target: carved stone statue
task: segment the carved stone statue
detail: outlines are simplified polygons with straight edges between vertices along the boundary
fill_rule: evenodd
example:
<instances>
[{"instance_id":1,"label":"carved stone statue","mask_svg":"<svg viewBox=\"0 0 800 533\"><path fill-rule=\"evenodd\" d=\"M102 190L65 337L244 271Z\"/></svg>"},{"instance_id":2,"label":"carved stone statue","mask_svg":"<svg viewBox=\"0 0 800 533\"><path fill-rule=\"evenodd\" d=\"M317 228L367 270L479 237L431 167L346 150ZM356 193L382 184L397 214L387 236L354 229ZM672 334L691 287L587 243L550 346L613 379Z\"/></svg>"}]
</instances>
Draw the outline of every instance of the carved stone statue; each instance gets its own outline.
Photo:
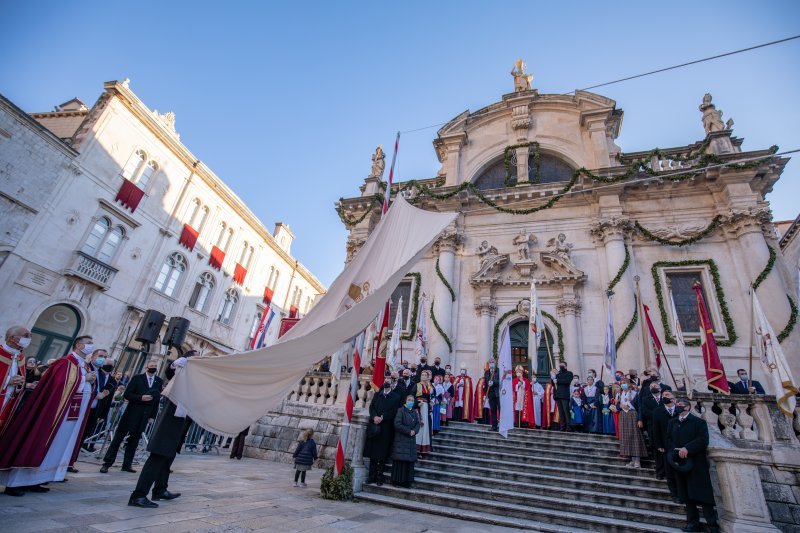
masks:
<instances>
[{"instance_id":1,"label":"carved stone statue","mask_svg":"<svg viewBox=\"0 0 800 533\"><path fill-rule=\"evenodd\" d=\"M566 242L566 237L564 233L560 233L556 238L552 238L548 241L547 246L549 248L549 252L558 256L568 263L571 263L570 254L574 244Z\"/></svg>"},{"instance_id":2,"label":"carved stone statue","mask_svg":"<svg viewBox=\"0 0 800 533\"><path fill-rule=\"evenodd\" d=\"M523 92L531 89L531 83L533 76L526 73L525 70L526 66L522 59L518 59L512 69L511 74L514 79L514 92Z\"/></svg>"},{"instance_id":3,"label":"carved stone statue","mask_svg":"<svg viewBox=\"0 0 800 533\"><path fill-rule=\"evenodd\" d=\"M370 176L373 177L381 178L384 172L385 166L385 155L382 149L382 145L379 145L376 149L375 153L371 157L373 163L371 169Z\"/></svg>"},{"instance_id":4,"label":"carved stone statue","mask_svg":"<svg viewBox=\"0 0 800 533\"><path fill-rule=\"evenodd\" d=\"M723 113L721 110L717 110L715 105L711 103L712 97L710 93L705 93L702 104L699 106L699 110L703 113L702 122L706 133L708 133L725 130L727 126L723 123L722 118ZM733 124L732 120L728 120L731 127Z\"/></svg>"},{"instance_id":5,"label":"carved stone statue","mask_svg":"<svg viewBox=\"0 0 800 533\"><path fill-rule=\"evenodd\" d=\"M519 234L515 236L512 242L517 246L518 254L520 260L526 261L530 260L530 252L529 247L531 243L536 243L538 240L536 236L531 233L529 234L525 229L521 229Z\"/></svg>"}]
</instances>

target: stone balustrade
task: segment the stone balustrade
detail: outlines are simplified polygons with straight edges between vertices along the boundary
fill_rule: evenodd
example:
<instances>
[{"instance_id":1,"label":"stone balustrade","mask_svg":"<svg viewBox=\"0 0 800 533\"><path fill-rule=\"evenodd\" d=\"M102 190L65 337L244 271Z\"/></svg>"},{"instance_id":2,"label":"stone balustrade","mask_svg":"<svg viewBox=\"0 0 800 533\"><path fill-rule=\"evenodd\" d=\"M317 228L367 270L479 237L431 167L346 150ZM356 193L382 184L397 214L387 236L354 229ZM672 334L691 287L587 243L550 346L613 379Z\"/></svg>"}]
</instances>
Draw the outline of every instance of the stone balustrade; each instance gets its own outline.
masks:
<instances>
[{"instance_id":1,"label":"stone balustrade","mask_svg":"<svg viewBox=\"0 0 800 533\"><path fill-rule=\"evenodd\" d=\"M308 372L298 383L296 387L288 394L287 401L294 403L307 404L325 406L344 405L347 395L338 392L350 390L351 377L349 373L342 374L340 380L336 381L331 373L325 372ZM371 376L359 376L359 385L354 406L354 410L367 408L372 397L373 393L371 386Z\"/></svg>"}]
</instances>

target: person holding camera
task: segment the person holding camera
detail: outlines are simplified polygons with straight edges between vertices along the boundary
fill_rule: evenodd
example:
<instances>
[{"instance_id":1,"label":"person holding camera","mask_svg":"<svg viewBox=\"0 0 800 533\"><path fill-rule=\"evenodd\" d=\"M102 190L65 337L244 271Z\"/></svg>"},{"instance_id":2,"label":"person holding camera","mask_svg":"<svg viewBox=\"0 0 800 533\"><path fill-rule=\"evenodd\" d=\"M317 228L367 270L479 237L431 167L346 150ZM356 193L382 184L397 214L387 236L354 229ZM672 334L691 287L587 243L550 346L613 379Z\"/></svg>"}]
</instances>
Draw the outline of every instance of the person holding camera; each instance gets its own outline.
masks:
<instances>
[{"instance_id":1,"label":"person holding camera","mask_svg":"<svg viewBox=\"0 0 800 533\"><path fill-rule=\"evenodd\" d=\"M135 473L132 464L139 441L149 422L154 420L158 412L160 397L163 386L163 380L156 375L158 368L158 361L153 359L147 362L145 373L133 376L124 393L124 397L128 404L115 431L114 436L105 456L100 472L106 474L115 461L121 444L125 437L128 436L121 471Z\"/></svg>"}]
</instances>

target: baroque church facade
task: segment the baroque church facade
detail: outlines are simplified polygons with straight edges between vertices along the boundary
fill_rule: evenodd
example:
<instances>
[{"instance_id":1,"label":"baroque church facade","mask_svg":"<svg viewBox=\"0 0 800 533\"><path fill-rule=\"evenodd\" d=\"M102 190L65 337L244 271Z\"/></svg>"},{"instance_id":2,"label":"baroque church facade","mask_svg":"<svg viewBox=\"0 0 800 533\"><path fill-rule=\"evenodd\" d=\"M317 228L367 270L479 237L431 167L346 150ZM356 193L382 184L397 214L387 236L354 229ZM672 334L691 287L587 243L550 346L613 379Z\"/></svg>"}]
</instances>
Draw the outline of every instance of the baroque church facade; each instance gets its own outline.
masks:
<instances>
[{"instance_id":1,"label":"baroque church facade","mask_svg":"<svg viewBox=\"0 0 800 533\"><path fill-rule=\"evenodd\" d=\"M766 196L779 178L788 159L776 156L777 146L746 151L707 93L698 107L705 137L684 146L625 154L616 143L624 114L611 99L582 90L568 95L538 93L520 62L513 72L515 91L478 111L461 113L439 129L433 144L441 166L435 178L394 183L391 195L401 194L422 210L457 211L460 215L394 293L393 304L403 295L404 353L413 355L417 316L426 314L429 354L475 376L481 373L485 362L496 355L501 333L510 326L514 362L531 367L535 357L540 380L546 377L552 361L564 360L581 377L590 367L602 373L608 306L613 317L619 369L652 367L653 354L642 325L642 303L646 306L676 378L682 378L671 318L670 288L695 377L704 376L693 284L700 282L727 375L735 381L736 369L748 367L751 337L750 289L753 284L786 354L796 354L800 345L794 272L781 255ZM348 231L347 259L356 253L380 219L380 207L385 187L382 164L375 164L357 196L343 199L335 206ZM528 305L531 280L535 280L547 330L535 355L527 353ZM754 378L767 382L756 360ZM790 357L793 372L800 372L797 357Z\"/></svg>"}]
</instances>

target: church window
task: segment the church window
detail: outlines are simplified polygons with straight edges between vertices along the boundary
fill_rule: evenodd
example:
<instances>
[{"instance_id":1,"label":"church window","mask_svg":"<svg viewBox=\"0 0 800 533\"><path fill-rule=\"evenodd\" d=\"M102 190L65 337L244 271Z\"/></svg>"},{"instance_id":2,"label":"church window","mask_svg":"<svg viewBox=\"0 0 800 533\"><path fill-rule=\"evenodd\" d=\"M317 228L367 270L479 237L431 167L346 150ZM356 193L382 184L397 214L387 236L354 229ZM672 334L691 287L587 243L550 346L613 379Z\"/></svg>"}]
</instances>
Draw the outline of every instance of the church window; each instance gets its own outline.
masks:
<instances>
[{"instance_id":1,"label":"church window","mask_svg":"<svg viewBox=\"0 0 800 533\"><path fill-rule=\"evenodd\" d=\"M568 181L572 176L574 171L570 165L555 156L544 153L540 153L538 182L543 184ZM502 189L506 187L506 166L502 156L482 170L473 181L476 187L480 190ZM535 158L532 147L528 159L528 177L529 181L537 180ZM512 152L509 166L511 173L511 184L517 184L517 167L516 156Z\"/></svg>"},{"instance_id":2,"label":"church window","mask_svg":"<svg viewBox=\"0 0 800 533\"><path fill-rule=\"evenodd\" d=\"M166 295L172 297L175 292L182 273L186 270L187 265L185 257L178 252L174 252L166 258L157 278L154 288Z\"/></svg>"},{"instance_id":3,"label":"church window","mask_svg":"<svg viewBox=\"0 0 800 533\"><path fill-rule=\"evenodd\" d=\"M239 298L238 292L232 288L227 290L221 303L220 306L217 318L218 321L224 324L231 324Z\"/></svg>"},{"instance_id":4,"label":"church window","mask_svg":"<svg viewBox=\"0 0 800 533\"><path fill-rule=\"evenodd\" d=\"M709 309L709 315L712 325L716 330L715 317L715 301L709 299L704 278L704 271L700 270L688 271L667 271L666 276L672 291L675 307L683 334L699 334L700 326L696 294L693 288L694 281L700 281L703 285L703 297Z\"/></svg>"},{"instance_id":5,"label":"church window","mask_svg":"<svg viewBox=\"0 0 800 533\"><path fill-rule=\"evenodd\" d=\"M113 227L111 221L105 217L100 217L94 224L81 250L86 254L96 258L105 263L111 264L120 245L124 236L124 230L121 226Z\"/></svg>"},{"instance_id":6,"label":"church window","mask_svg":"<svg viewBox=\"0 0 800 533\"><path fill-rule=\"evenodd\" d=\"M401 322L403 331L407 331L410 329L409 318L410 314L409 309L413 302L411 302L412 286L412 280L402 280L391 295L390 302L389 319L388 326L391 330L394 326L400 297L402 296L402 311Z\"/></svg>"},{"instance_id":7,"label":"church window","mask_svg":"<svg viewBox=\"0 0 800 533\"><path fill-rule=\"evenodd\" d=\"M209 272L204 272L199 276L197 280L189 302L189 305L194 309L203 313L209 300L214 287L214 276Z\"/></svg>"}]
</instances>

